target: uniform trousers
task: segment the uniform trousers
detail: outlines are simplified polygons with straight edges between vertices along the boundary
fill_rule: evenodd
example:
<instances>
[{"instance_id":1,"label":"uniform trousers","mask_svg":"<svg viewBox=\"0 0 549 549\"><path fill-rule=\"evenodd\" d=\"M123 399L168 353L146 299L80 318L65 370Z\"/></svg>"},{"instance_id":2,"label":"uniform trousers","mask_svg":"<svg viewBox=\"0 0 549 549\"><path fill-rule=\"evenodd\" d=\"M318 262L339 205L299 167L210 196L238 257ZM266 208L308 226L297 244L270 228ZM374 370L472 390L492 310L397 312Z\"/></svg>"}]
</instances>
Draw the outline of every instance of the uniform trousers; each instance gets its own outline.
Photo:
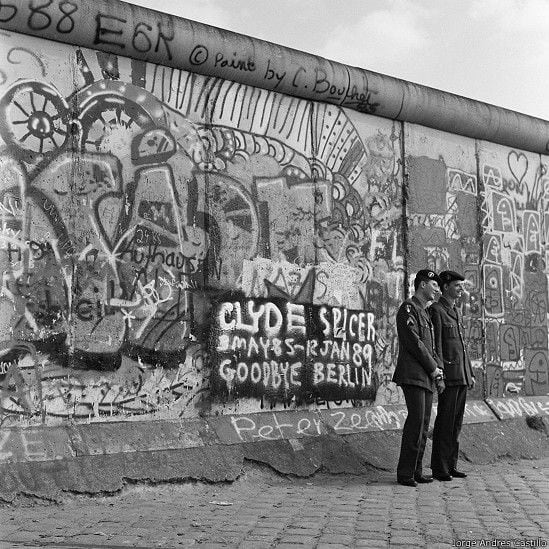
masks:
<instances>
[{"instance_id":1,"label":"uniform trousers","mask_svg":"<svg viewBox=\"0 0 549 549\"><path fill-rule=\"evenodd\" d=\"M422 463L430 420L433 397L433 392L418 386L403 384L401 386L404 393L408 414L403 428L400 455L397 470L397 479L409 479L422 474Z\"/></svg>"},{"instance_id":2,"label":"uniform trousers","mask_svg":"<svg viewBox=\"0 0 549 549\"><path fill-rule=\"evenodd\" d=\"M456 467L458 459L459 445L458 439L462 427L467 391L467 385L460 385L456 386L447 386L445 390L438 397L437 413L434 426L433 437L433 444L431 460L431 468L434 475L442 475L451 474Z\"/></svg>"}]
</instances>

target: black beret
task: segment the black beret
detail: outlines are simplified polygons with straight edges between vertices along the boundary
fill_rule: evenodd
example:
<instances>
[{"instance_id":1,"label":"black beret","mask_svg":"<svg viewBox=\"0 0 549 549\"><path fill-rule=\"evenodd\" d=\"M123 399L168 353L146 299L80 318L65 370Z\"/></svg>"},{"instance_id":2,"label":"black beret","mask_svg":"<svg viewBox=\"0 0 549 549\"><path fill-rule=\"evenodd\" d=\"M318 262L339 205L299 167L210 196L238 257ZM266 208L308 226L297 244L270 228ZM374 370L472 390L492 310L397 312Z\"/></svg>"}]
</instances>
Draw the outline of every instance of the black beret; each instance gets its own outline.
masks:
<instances>
[{"instance_id":1,"label":"black beret","mask_svg":"<svg viewBox=\"0 0 549 549\"><path fill-rule=\"evenodd\" d=\"M416 275L416 280L421 281L425 280L426 281L435 280L439 285L441 284L441 280L439 276L433 271L428 269L425 269L418 271Z\"/></svg>"},{"instance_id":2,"label":"black beret","mask_svg":"<svg viewBox=\"0 0 549 549\"><path fill-rule=\"evenodd\" d=\"M442 283L449 283L457 280L458 281L464 281L465 279L463 276L458 273L454 271L442 271L439 275L439 277Z\"/></svg>"}]
</instances>

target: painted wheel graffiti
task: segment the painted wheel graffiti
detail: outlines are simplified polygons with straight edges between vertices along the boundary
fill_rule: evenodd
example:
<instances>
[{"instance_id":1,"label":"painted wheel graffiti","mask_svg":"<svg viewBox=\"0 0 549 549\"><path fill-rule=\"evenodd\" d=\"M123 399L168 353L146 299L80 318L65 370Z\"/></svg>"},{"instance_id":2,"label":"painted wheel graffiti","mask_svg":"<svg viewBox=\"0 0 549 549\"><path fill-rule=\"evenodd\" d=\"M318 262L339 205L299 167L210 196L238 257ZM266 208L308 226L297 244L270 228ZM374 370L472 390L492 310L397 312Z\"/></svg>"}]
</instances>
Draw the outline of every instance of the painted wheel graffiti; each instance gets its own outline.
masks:
<instances>
[{"instance_id":1,"label":"painted wheel graffiti","mask_svg":"<svg viewBox=\"0 0 549 549\"><path fill-rule=\"evenodd\" d=\"M32 160L37 156L48 154L56 151L65 145L68 135L67 129L68 125L69 112L67 103L52 86L41 82L31 81L25 81L14 85L2 98L0 102L0 112L4 122L0 127L0 134L7 144L17 148L25 160Z\"/></svg>"},{"instance_id":2,"label":"painted wheel graffiti","mask_svg":"<svg viewBox=\"0 0 549 549\"><path fill-rule=\"evenodd\" d=\"M118 151L122 147L127 148L132 136L136 136L145 129L151 127L166 127L165 114L161 104L155 97L140 88L120 82L110 81L102 81L91 85L76 95L75 101L78 106L80 128L78 141L81 149L88 152L107 152Z\"/></svg>"}]
</instances>

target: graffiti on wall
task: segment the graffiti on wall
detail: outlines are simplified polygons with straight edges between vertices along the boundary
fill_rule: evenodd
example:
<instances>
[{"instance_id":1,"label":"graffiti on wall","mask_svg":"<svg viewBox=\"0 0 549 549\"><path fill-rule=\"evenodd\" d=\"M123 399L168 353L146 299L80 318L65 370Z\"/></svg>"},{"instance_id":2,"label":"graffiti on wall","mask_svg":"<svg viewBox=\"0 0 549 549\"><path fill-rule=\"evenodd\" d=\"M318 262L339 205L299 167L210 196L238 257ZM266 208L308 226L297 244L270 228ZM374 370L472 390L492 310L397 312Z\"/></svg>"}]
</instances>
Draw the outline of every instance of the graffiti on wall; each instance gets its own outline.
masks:
<instances>
[{"instance_id":1,"label":"graffiti on wall","mask_svg":"<svg viewBox=\"0 0 549 549\"><path fill-rule=\"evenodd\" d=\"M0 315L2 342L2 418L96 418L128 414L168 413L194 415L197 407L208 406L210 391L209 339L211 297L226 289L241 291L251 297L283 298L298 304L324 304L344 308L371 305L378 323L377 362L369 363L369 376L383 368L389 376L394 339L390 316L402 294L402 244L398 234L400 187L397 126L373 124L336 107L308 102L218 79L205 77L88 50L60 48L68 58L65 74L58 49L36 56L31 45L44 47L44 43L32 38L24 50L13 45L15 37L3 33L8 61L3 67L0 94L0 165L0 269L2 276ZM29 76L21 80L22 65ZM368 128L363 137L357 128Z\"/></svg>"},{"instance_id":2,"label":"graffiti on wall","mask_svg":"<svg viewBox=\"0 0 549 549\"><path fill-rule=\"evenodd\" d=\"M486 320L486 354L488 394L498 397L514 394L538 395L545 394L549 388L548 329L548 298L545 227L548 184L545 172L537 157L519 151L491 149L487 146L482 151L482 177L483 275L484 313Z\"/></svg>"},{"instance_id":3,"label":"graffiti on wall","mask_svg":"<svg viewBox=\"0 0 549 549\"><path fill-rule=\"evenodd\" d=\"M374 399L375 391L372 368L375 361L376 319L372 311L293 303L281 300L255 299L224 301L216 307L212 331L211 354L213 395L251 396L286 402L294 400L299 404L317 396L329 400L354 399Z\"/></svg>"},{"instance_id":4,"label":"graffiti on wall","mask_svg":"<svg viewBox=\"0 0 549 549\"><path fill-rule=\"evenodd\" d=\"M57 3L51 0L38 4L31 0L17 4L11 3L0 4L1 21L9 26L19 19L24 33L47 36L51 39L62 42L78 36L77 42L131 57L141 58L145 54L151 61L172 65L177 59L177 64L191 71L195 70L209 74L214 73L227 80L244 80L247 84L271 90L281 91L291 89L319 101L325 101L353 108L364 113L375 113L380 106L378 89L361 73L354 74L327 61L312 67L293 58L290 66L284 62L279 51L271 55L250 51L249 44L245 39L240 45L219 40L216 45L206 44L185 23L169 14L157 12L152 19L136 10L122 5L113 10L107 8L106 3L97 3L83 10L82 2L75 0L61 0ZM104 68L105 74L118 77L117 56L110 56L115 60Z\"/></svg>"},{"instance_id":5,"label":"graffiti on wall","mask_svg":"<svg viewBox=\"0 0 549 549\"><path fill-rule=\"evenodd\" d=\"M465 297L459 305L464 323L467 346L476 374L477 382L473 396L523 394L530 395L545 394L548 388L547 331L547 290L546 241L543 236L547 198L547 179L538 157L531 154L453 137L450 143L441 138L437 157L414 155L414 148L427 152L423 133L410 130L407 162L409 178L408 222L409 234L409 264L412 272L426 265L435 270L450 269L462 272L466 279ZM447 161L471 167L471 171L449 167ZM479 155L478 179L473 170L475 153ZM433 131L431 137L435 141L439 139Z\"/></svg>"},{"instance_id":6,"label":"graffiti on wall","mask_svg":"<svg viewBox=\"0 0 549 549\"><path fill-rule=\"evenodd\" d=\"M0 79L0 407L2 423L20 420L51 422L68 418L96 420L143 414L152 417L192 416L228 402L244 402L246 413L260 410L264 399L273 405L297 406L297 402L401 404L403 397L391 380L398 349L393 317L405 293L405 275L425 267L460 270L467 278L467 296L460 304L468 347L475 369L481 370L474 396L547 393L549 360L547 349L548 178L533 155L504 149L480 151L477 171L475 146L460 147L453 136L440 136L440 157L427 154L432 135L424 128L416 131L423 148L407 145L406 228L403 223L401 142L400 126L386 120L221 79L26 37L23 48L15 35L3 31ZM259 361L212 340L212 325L222 303L266 308L283 323L268 342L288 340L288 310L306 310L302 357L275 356ZM314 360L310 341L325 342L315 330L321 310L371 313L375 321L375 340L369 341L367 366L352 370L338 337L339 361ZM268 335L260 332L234 335L261 347ZM350 386L361 378L365 381L360 392ZM279 376L288 386L272 386ZM222 322L232 325L228 308Z\"/></svg>"},{"instance_id":7,"label":"graffiti on wall","mask_svg":"<svg viewBox=\"0 0 549 549\"><path fill-rule=\"evenodd\" d=\"M480 263L479 226L477 211L478 179L473 171L474 153L474 143L464 139L452 147L443 143L443 150L431 151L441 155L437 158L415 153L423 151L424 145L414 143L414 130L409 130L411 138L407 160L409 183L409 199L407 206L409 268L411 273L427 266L437 272L450 269L462 273L466 279L464 296L458 305L464 325L464 335L467 341L469 355L475 371L477 382L472 394L477 397L483 397L483 352L482 295ZM452 148L458 149L462 147L467 150L464 161L460 156L452 153ZM452 167L446 163L459 161L462 168ZM471 170L461 169L466 166Z\"/></svg>"}]
</instances>

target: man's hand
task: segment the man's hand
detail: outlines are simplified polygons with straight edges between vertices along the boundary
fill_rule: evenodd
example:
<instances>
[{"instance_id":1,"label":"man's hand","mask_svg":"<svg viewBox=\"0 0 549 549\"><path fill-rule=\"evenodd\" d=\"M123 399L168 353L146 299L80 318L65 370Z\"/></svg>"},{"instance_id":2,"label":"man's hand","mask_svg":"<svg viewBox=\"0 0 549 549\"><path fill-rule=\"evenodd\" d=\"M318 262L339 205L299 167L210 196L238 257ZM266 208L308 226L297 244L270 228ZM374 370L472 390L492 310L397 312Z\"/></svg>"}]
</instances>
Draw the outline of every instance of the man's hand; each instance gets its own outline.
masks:
<instances>
[{"instance_id":1,"label":"man's hand","mask_svg":"<svg viewBox=\"0 0 549 549\"><path fill-rule=\"evenodd\" d=\"M444 373L442 369L437 367L431 375L432 378L435 382L436 388L439 395L445 390L445 385L444 381L443 376Z\"/></svg>"},{"instance_id":2,"label":"man's hand","mask_svg":"<svg viewBox=\"0 0 549 549\"><path fill-rule=\"evenodd\" d=\"M437 392L439 395L444 392L444 391L446 387L444 381L442 377L438 377L436 378L435 379L435 383L437 391Z\"/></svg>"},{"instance_id":3,"label":"man's hand","mask_svg":"<svg viewBox=\"0 0 549 549\"><path fill-rule=\"evenodd\" d=\"M468 389L473 389L475 385L476 381L476 380L474 376L472 376L472 380L470 386L469 384Z\"/></svg>"},{"instance_id":4,"label":"man's hand","mask_svg":"<svg viewBox=\"0 0 549 549\"><path fill-rule=\"evenodd\" d=\"M443 371L442 369L437 367L431 374L431 378L434 379L435 379L440 376L441 378L443 375Z\"/></svg>"}]
</instances>

